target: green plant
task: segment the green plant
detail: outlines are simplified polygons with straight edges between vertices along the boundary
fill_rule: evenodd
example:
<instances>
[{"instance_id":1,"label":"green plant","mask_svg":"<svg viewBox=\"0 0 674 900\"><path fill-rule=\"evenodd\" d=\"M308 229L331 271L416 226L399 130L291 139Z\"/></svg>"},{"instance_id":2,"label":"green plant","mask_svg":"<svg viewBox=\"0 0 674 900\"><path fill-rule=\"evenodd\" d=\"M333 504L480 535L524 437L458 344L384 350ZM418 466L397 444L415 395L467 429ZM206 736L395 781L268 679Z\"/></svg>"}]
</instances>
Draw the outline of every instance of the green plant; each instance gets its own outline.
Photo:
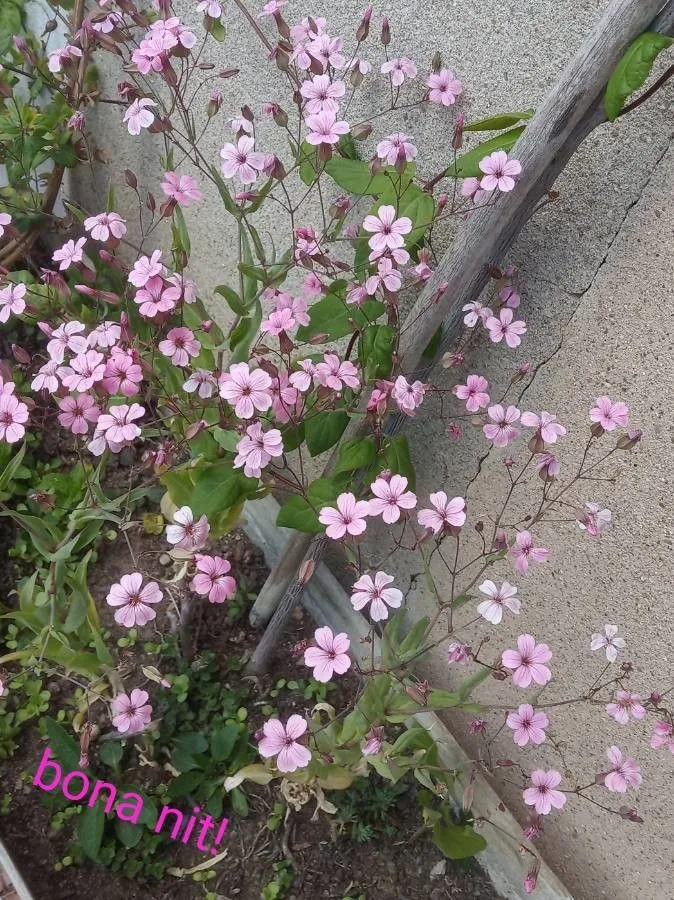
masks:
<instances>
[{"instance_id":1,"label":"green plant","mask_svg":"<svg viewBox=\"0 0 674 900\"><path fill-rule=\"evenodd\" d=\"M341 827L350 826L349 834L352 840L358 843L367 842L381 835L391 837L397 832L397 828L390 820L391 814L398 806L402 798L412 790L413 784L408 778L396 783L389 783L375 774L371 778L357 778L351 787L344 791L330 793L330 799L338 809L335 816L336 821Z\"/></svg>"},{"instance_id":2,"label":"green plant","mask_svg":"<svg viewBox=\"0 0 674 900\"><path fill-rule=\"evenodd\" d=\"M292 886L294 879L294 870L292 864L286 860L281 861L273 864L273 869L274 874L271 881L263 887L261 894L261 900L283 900Z\"/></svg>"}]
</instances>

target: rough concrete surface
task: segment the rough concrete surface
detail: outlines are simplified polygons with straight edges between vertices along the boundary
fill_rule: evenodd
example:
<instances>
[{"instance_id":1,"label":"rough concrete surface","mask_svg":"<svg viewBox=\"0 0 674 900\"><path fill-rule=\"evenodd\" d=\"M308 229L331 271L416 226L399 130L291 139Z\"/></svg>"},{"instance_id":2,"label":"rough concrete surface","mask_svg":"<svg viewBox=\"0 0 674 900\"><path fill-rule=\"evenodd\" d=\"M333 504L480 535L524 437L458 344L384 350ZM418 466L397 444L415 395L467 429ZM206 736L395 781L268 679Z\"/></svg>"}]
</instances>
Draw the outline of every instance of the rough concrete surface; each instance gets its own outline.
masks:
<instances>
[{"instance_id":1,"label":"rough concrete surface","mask_svg":"<svg viewBox=\"0 0 674 900\"><path fill-rule=\"evenodd\" d=\"M666 89L627 119L600 128L579 151L557 183L560 199L540 212L525 229L507 261L517 264L528 332L520 348L509 352L479 343L467 361L467 371L481 371L496 385L503 384L517 365L530 359L536 373L522 398L522 408L554 410L571 431L564 447L567 460L578 449L592 399L603 392L629 402L634 423L646 431L642 448L618 461L622 474L616 485L597 481L593 498L612 508L616 525L600 542L590 542L571 522L556 536L540 530L556 549L550 562L517 580L505 561L493 573L519 584L528 630L552 646L554 679L548 699L567 698L596 675L598 662L588 649L589 635L608 621L619 623L636 666L633 687L644 694L670 686L672 675L671 617L674 600L670 579L672 544L674 436L667 414L672 390L673 212L672 89ZM405 3L396 0L383 11L392 18L393 51L413 57L423 72L437 48L465 85L464 111L470 120L498 111L537 105L604 6L600 0L545 2L431 0ZM635 723L623 729L599 711L589 714L562 707L552 717L555 737L564 741L569 773L600 771L606 747L614 742L630 754L638 752L645 780L636 802L646 823L633 826L581 802L570 802L568 811L550 817L541 846L546 858L579 900L673 900L672 757L649 750L646 729ZM229 41L206 55L221 67L241 67L239 78L219 84L225 95L224 109L201 147L205 156L217 164L219 147L231 136L224 122L245 101L258 113L264 100L285 101L282 83L233 9L229 13ZM73 186L79 199L90 213L103 207L110 177L119 185L126 165L159 197L157 139L145 134L129 140L117 109L110 107L89 115L89 130L110 162ZM457 444L449 440L430 403L409 423L408 434L419 473L418 495L443 488L451 494L463 493L486 446L478 432ZM214 284L234 280L234 234L215 197L188 217L194 251L190 269L208 303ZM418 139L423 174L435 174L446 161L452 116L434 109L428 117L405 113L397 123ZM488 515L503 478L502 451L488 455L468 491L470 515ZM333 33L351 34L362 11L360 0L340 0L332 4L289 4L286 16L294 22L308 12L327 17ZM263 214L255 221L263 237L278 237L282 224L277 215ZM261 122L258 132L259 149L278 149L274 126ZM414 563L398 553L392 570L407 585ZM421 612L429 602L418 580L408 602ZM519 631L512 619L499 627L499 649ZM119 73L102 68L102 86L113 97ZM503 793L517 815L522 809L519 791L506 785ZM360 99L364 115L380 107L374 90ZM193 2L179 0L177 11L195 23ZM452 678L441 655L432 666L442 681ZM463 718L449 723L470 751ZM503 734L499 752L514 757L512 739ZM395 129L388 118L377 139ZM439 383L450 387L455 380L440 373ZM541 757L551 765L559 760L545 751ZM122 207L129 192L117 190Z\"/></svg>"}]
</instances>

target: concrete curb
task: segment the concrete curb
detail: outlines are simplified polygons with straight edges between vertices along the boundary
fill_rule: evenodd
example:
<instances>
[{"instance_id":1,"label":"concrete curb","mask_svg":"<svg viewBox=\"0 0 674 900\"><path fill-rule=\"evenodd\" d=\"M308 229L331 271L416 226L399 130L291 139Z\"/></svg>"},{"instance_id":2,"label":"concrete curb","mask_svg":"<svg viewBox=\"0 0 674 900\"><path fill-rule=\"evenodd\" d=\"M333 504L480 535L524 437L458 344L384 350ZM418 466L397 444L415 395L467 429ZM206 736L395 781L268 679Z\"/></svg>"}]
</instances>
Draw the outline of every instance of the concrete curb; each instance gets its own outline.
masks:
<instances>
[{"instance_id":1,"label":"concrete curb","mask_svg":"<svg viewBox=\"0 0 674 900\"><path fill-rule=\"evenodd\" d=\"M473 809L476 817L486 816L494 824L483 826L489 845L477 858L487 872L495 888L505 900L525 900L528 896L522 887L526 863L519 849L520 844L528 844L521 836L521 829L514 817L485 778L479 774L475 779ZM304 604L315 620L328 625L335 631L344 631L350 636L352 651L365 662L371 652L371 644L362 644L360 640L370 632L365 618L354 610L345 591L325 564L320 564L305 591ZM269 565L274 565L280 557L292 532L275 526L279 505L272 497L268 496L261 500L250 502L244 508L242 526L254 543L262 550ZM442 760L450 768L463 767L470 763L464 751L438 716L431 711L418 713L414 719L429 730L438 743ZM539 900L574 900L573 896L546 863L542 860L535 897Z\"/></svg>"},{"instance_id":2,"label":"concrete curb","mask_svg":"<svg viewBox=\"0 0 674 900\"><path fill-rule=\"evenodd\" d=\"M32 895L27 887L6 848L0 840L0 896L1 900L33 900ZM10 882L6 886L5 882Z\"/></svg>"}]
</instances>

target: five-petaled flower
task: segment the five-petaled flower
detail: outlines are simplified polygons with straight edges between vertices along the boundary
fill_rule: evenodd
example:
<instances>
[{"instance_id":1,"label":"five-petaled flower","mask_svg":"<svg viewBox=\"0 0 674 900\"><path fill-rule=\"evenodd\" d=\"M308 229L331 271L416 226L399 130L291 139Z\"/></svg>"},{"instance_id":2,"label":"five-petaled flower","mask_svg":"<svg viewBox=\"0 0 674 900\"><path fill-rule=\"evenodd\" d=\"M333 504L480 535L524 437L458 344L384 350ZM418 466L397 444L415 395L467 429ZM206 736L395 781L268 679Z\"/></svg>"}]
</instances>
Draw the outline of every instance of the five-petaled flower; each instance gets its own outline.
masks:
<instances>
[{"instance_id":1,"label":"five-petaled flower","mask_svg":"<svg viewBox=\"0 0 674 900\"><path fill-rule=\"evenodd\" d=\"M236 589L236 580L230 575L231 567L229 561L220 556L206 555L195 553L196 572L190 583L191 589L201 596L207 596L210 602L216 604L222 603L234 596Z\"/></svg>"},{"instance_id":2,"label":"five-petaled flower","mask_svg":"<svg viewBox=\"0 0 674 900\"><path fill-rule=\"evenodd\" d=\"M499 587L492 580L486 580L477 588L480 592L486 595L489 599L480 603L477 608L478 614L491 623L497 625L502 621L504 607L508 609L515 614L519 614L521 609L521 601L516 597L518 589L505 580Z\"/></svg>"},{"instance_id":3,"label":"five-petaled flower","mask_svg":"<svg viewBox=\"0 0 674 900\"><path fill-rule=\"evenodd\" d=\"M606 431L612 431L619 427L626 427L629 422L629 410L627 405L622 402L617 402L613 403L608 396L601 396L596 399L596 406L590 410L590 420L600 425Z\"/></svg>"},{"instance_id":4,"label":"five-petaled flower","mask_svg":"<svg viewBox=\"0 0 674 900\"><path fill-rule=\"evenodd\" d=\"M375 496L369 503L369 515L374 516L381 515L383 520L386 524L393 524L399 520L401 513L416 506L417 498L413 492L408 490L408 478L397 474L387 479L379 476L369 488Z\"/></svg>"},{"instance_id":5,"label":"five-petaled flower","mask_svg":"<svg viewBox=\"0 0 674 900\"><path fill-rule=\"evenodd\" d=\"M506 410L500 403L488 408L487 414L491 421L483 426L483 432L486 438L494 443L496 447L504 448L518 437L520 431L513 425L520 419L520 412L514 405L509 405Z\"/></svg>"},{"instance_id":6,"label":"five-petaled flower","mask_svg":"<svg viewBox=\"0 0 674 900\"><path fill-rule=\"evenodd\" d=\"M542 411L539 415L532 412L526 411L521 413L521 422L524 426L534 428L544 443L556 443L557 439L566 435L567 429L556 420L556 416L546 411Z\"/></svg>"},{"instance_id":7,"label":"five-petaled flower","mask_svg":"<svg viewBox=\"0 0 674 900\"><path fill-rule=\"evenodd\" d=\"M515 186L516 177L521 173L521 165L518 160L510 159L504 151L499 150L482 159L479 163L479 168L484 174L480 182L481 189L487 191L499 190L503 192L510 192Z\"/></svg>"},{"instance_id":8,"label":"five-petaled flower","mask_svg":"<svg viewBox=\"0 0 674 900\"><path fill-rule=\"evenodd\" d=\"M124 220L117 212L104 212L94 216L89 217L84 220L84 227L94 240L105 242L111 238L120 239L127 233L127 228Z\"/></svg>"},{"instance_id":9,"label":"five-petaled flower","mask_svg":"<svg viewBox=\"0 0 674 900\"><path fill-rule=\"evenodd\" d=\"M237 455L233 464L235 468L244 467L244 474L248 477L259 478L262 470L273 458L282 456L283 448L281 432L277 429L271 429L264 433L261 423L257 422L247 427L246 434L236 445Z\"/></svg>"},{"instance_id":10,"label":"five-petaled flower","mask_svg":"<svg viewBox=\"0 0 674 900\"><path fill-rule=\"evenodd\" d=\"M555 770L534 770L531 775L532 787L526 788L523 793L524 803L534 807L539 815L546 815L550 813L553 807L557 809L563 809L567 799L565 794L561 791L556 789L561 782L562 778L561 774Z\"/></svg>"},{"instance_id":11,"label":"five-petaled flower","mask_svg":"<svg viewBox=\"0 0 674 900\"><path fill-rule=\"evenodd\" d=\"M15 443L22 439L25 434L25 424L28 420L29 414L27 405L19 400L14 394L3 391L0 395L0 439L10 444Z\"/></svg>"},{"instance_id":12,"label":"five-petaled flower","mask_svg":"<svg viewBox=\"0 0 674 900\"><path fill-rule=\"evenodd\" d=\"M450 70L443 68L436 72L434 72L429 75L427 82L429 89L429 101L441 104L445 106L453 105L463 89L462 83L454 75Z\"/></svg>"},{"instance_id":13,"label":"five-petaled flower","mask_svg":"<svg viewBox=\"0 0 674 900\"><path fill-rule=\"evenodd\" d=\"M402 603L403 596L401 590L388 586L394 582L394 577L382 571L377 571L373 580L371 576L367 574L362 575L353 585L351 599L354 609L361 610L369 603L371 620L376 622L388 619L388 607L398 609Z\"/></svg>"},{"instance_id":14,"label":"five-petaled flower","mask_svg":"<svg viewBox=\"0 0 674 900\"><path fill-rule=\"evenodd\" d=\"M515 348L521 344L521 337L527 330L525 322L521 320L513 321L514 316L513 310L507 307L502 307L497 316L491 316L486 319L485 326L488 331L491 341L497 343L504 339L509 348Z\"/></svg>"},{"instance_id":15,"label":"five-petaled flower","mask_svg":"<svg viewBox=\"0 0 674 900\"><path fill-rule=\"evenodd\" d=\"M195 337L192 331L185 327L178 327L170 329L165 339L159 342L158 349L164 355L170 358L173 365L182 367L188 365L191 357L197 357L201 349L201 344Z\"/></svg>"},{"instance_id":16,"label":"five-petaled flower","mask_svg":"<svg viewBox=\"0 0 674 900\"><path fill-rule=\"evenodd\" d=\"M272 381L268 373L261 369L250 370L248 363L243 362L231 365L229 371L222 374L219 379L219 390L220 396L234 406L234 410L237 417L243 419L253 418L256 410L263 412L269 409L272 404L272 398L270 392Z\"/></svg>"},{"instance_id":17,"label":"five-petaled flower","mask_svg":"<svg viewBox=\"0 0 674 900\"><path fill-rule=\"evenodd\" d=\"M121 734L134 734L143 731L150 722L152 715L152 706L147 703L149 698L146 691L138 689L132 689L130 696L125 693L118 694L111 702L112 718L112 724Z\"/></svg>"},{"instance_id":18,"label":"five-petaled flower","mask_svg":"<svg viewBox=\"0 0 674 900\"><path fill-rule=\"evenodd\" d=\"M417 517L420 525L436 534L449 527L459 528L465 524L466 518L465 510L466 506L465 500L459 496L449 499L444 490L430 494L430 499L433 509L420 509Z\"/></svg>"},{"instance_id":19,"label":"five-petaled flower","mask_svg":"<svg viewBox=\"0 0 674 900\"><path fill-rule=\"evenodd\" d=\"M329 682L335 673L339 675L343 674L350 668L351 662L348 652L350 645L350 640L345 633L334 634L329 627L325 626L317 629L314 634L315 645L305 649L304 660L306 666L313 668L313 676L315 680L324 683Z\"/></svg>"},{"instance_id":20,"label":"five-petaled flower","mask_svg":"<svg viewBox=\"0 0 674 900\"><path fill-rule=\"evenodd\" d=\"M381 73L390 75L392 85L398 87L403 84L405 78L411 79L417 76L417 69L413 61L406 57L390 59L381 65Z\"/></svg>"},{"instance_id":21,"label":"five-petaled flower","mask_svg":"<svg viewBox=\"0 0 674 900\"><path fill-rule=\"evenodd\" d=\"M192 204L202 200L203 196L196 179L189 175L179 173L171 171L165 173L161 186L162 190L167 197L182 207L187 207Z\"/></svg>"},{"instance_id":22,"label":"five-petaled flower","mask_svg":"<svg viewBox=\"0 0 674 900\"><path fill-rule=\"evenodd\" d=\"M624 758L620 749L616 746L607 747L606 754L612 766L611 770L604 776L604 783L609 792L620 793L626 793L629 787L637 790L642 782L641 768L634 758Z\"/></svg>"},{"instance_id":23,"label":"five-petaled flower","mask_svg":"<svg viewBox=\"0 0 674 900\"><path fill-rule=\"evenodd\" d=\"M657 750L666 747L669 749L670 753L674 754L674 725L670 722L660 720L655 723L650 741L651 748Z\"/></svg>"},{"instance_id":24,"label":"five-petaled flower","mask_svg":"<svg viewBox=\"0 0 674 900\"><path fill-rule=\"evenodd\" d=\"M409 233L412 229L412 220L405 216L397 217L395 207L391 205L383 205L378 208L377 215L367 215L363 222L363 229L373 235L368 242L371 249L381 253L387 249L393 250L403 247L405 242L404 235Z\"/></svg>"},{"instance_id":25,"label":"five-petaled flower","mask_svg":"<svg viewBox=\"0 0 674 900\"><path fill-rule=\"evenodd\" d=\"M68 240L64 245L53 252L52 256L53 262L59 262L59 269L64 272L73 264L82 262L83 254L83 249L86 243L86 238L82 237L76 241L72 240Z\"/></svg>"},{"instance_id":26,"label":"five-petaled flower","mask_svg":"<svg viewBox=\"0 0 674 900\"><path fill-rule=\"evenodd\" d=\"M530 704L521 704L517 711L509 713L506 719L507 726L513 730L513 740L521 747L525 747L530 740L532 744L538 745L542 744L546 737L544 729L549 725L548 717L542 712L536 712Z\"/></svg>"},{"instance_id":27,"label":"five-petaled flower","mask_svg":"<svg viewBox=\"0 0 674 900\"><path fill-rule=\"evenodd\" d=\"M618 626L614 624L605 624L603 633L592 633L590 647L592 651L600 650L605 648L606 657L609 662L616 662L618 651L626 647L626 641L622 638L617 636L618 630Z\"/></svg>"},{"instance_id":28,"label":"five-petaled flower","mask_svg":"<svg viewBox=\"0 0 674 900\"><path fill-rule=\"evenodd\" d=\"M206 515L202 515L197 521L191 508L187 506L183 506L176 511L173 516L173 524L166 525L166 538L169 543L181 549L188 550L195 550L203 546L206 541L210 528Z\"/></svg>"},{"instance_id":29,"label":"five-petaled flower","mask_svg":"<svg viewBox=\"0 0 674 900\"><path fill-rule=\"evenodd\" d=\"M515 569L520 572L527 573L529 566L529 561L544 562L549 558L550 550L540 547L533 546L533 539L529 531L525 530L517 533L516 542L510 550L510 554L515 560Z\"/></svg>"},{"instance_id":30,"label":"five-petaled flower","mask_svg":"<svg viewBox=\"0 0 674 900\"><path fill-rule=\"evenodd\" d=\"M329 538L337 540L347 535L356 536L362 534L366 529L366 517L369 513L369 503L365 501L357 501L353 493L348 492L338 495L336 502L336 508L327 506L320 509L319 522L326 526L326 534Z\"/></svg>"},{"instance_id":31,"label":"five-petaled flower","mask_svg":"<svg viewBox=\"0 0 674 900\"><path fill-rule=\"evenodd\" d=\"M21 283L19 284L10 284L0 290L0 323L6 323L11 315L9 314L19 315L24 312L26 306L25 297L27 289L25 284Z\"/></svg>"},{"instance_id":32,"label":"five-petaled flower","mask_svg":"<svg viewBox=\"0 0 674 900\"><path fill-rule=\"evenodd\" d=\"M156 106L156 102L149 98L143 97L134 100L125 112L123 120L126 123L129 134L136 136L140 134L141 129L150 127L155 120L155 116L150 107Z\"/></svg>"},{"instance_id":33,"label":"five-petaled flower","mask_svg":"<svg viewBox=\"0 0 674 900\"><path fill-rule=\"evenodd\" d=\"M646 711L641 701L641 697L637 694L623 689L616 691L614 701L606 705L606 712L611 716L620 724L627 725L630 720L630 715L639 721L645 717Z\"/></svg>"},{"instance_id":34,"label":"five-petaled flower","mask_svg":"<svg viewBox=\"0 0 674 900\"><path fill-rule=\"evenodd\" d=\"M142 586L143 577L140 573L136 572L121 577L119 582L112 585L106 599L109 606L117 607L114 615L115 621L128 628L143 626L156 618L156 612L150 604L157 604L163 599L163 595L157 583L152 581Z\"/></svg>"},{"instance_id":35,"label":"five-petaled flower","mask_svg":"<svg viewBox=\"0 0 674 900\"><path fill-rule=\"evenodd\" d=\"M508 649L502 653L502 663L507 668L513 670L513 681L516 686L526 688L533 682L540 685L546 685L552 676L550 669L545 664L552 658L552 652L546 643L537 644L533 635L523 634L517 638L518 650Z\"/></svg>"},{"instance_id":36,"label":"five-petaled flower","mask_svg":"<svg viewBox=\"0 0 674 900\"><path fill-rule=\"evenodd\" d=\"M280 772L290 773L307 766L311 758L311 751L298 741L307 730L306 720L297 714L292 714L285 725L279 719L270 719L263 726L263 736L259 743L258 748L260 755L266 758L277 756L277 767Z\"/></svg>"},{"instance_id":37,"label":"five-petaled flower","mask_svg":"<svg viewBox=\"0 0 674 900\"><path fill-rule=\"evenodd\" d=\"M468 376L465 385L456 385L453 389L453 393L458 398L466 402L466 408L468 412L478 412L481 408L485 408L489 405L490 397L487 392L488 382L485 378L479 375L474 374Z\"/></svg>"},{"instance_id":38,"label":"five-petaled flower","mask_svg":"<svg viewBox=\"0 0 674 900\"><path fill-rule=\"evenodd\" d=\"M223 161L221 169L225 178L229 179L237 176L243 184L253 184L257 179L260 171L264 170L265 162L265 154L254 151L254 139L247 135L241 135L236 144L228 143L221 149L220 154Z\"/></svg>"},{"instance_id":39,"label":"five-petaled flower","mask_svg":"<svg viewBox=\"0 0 674 900\"><path fill-rule=\"evenodd\" d=\"M414 139L402 132L394 132L377 144L376 151L378 158L385 161L392 166L399 162L409 162L417 157L418 151L416 147L410 142Z\"/></svg>"}]
</instances>

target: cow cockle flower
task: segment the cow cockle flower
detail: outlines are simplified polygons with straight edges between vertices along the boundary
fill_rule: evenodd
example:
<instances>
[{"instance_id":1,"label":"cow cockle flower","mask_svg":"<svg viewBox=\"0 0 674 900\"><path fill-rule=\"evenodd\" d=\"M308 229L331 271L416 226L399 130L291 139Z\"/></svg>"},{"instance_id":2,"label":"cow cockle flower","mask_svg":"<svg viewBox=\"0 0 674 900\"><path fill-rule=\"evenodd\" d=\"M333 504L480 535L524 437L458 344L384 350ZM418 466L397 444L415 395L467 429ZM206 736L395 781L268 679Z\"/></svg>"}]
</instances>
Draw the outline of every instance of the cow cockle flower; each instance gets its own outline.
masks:
<instances>
[{"instance_id":1,"label":"cow cockle flower","mask_svg":"<svg viewBox=\"0 0 674 900\"><path fill-rule=\"evenodd\" d=\"M641 785L642 781L641 768L635 759L629 757L624 758L620 749L616 746L608 747L606 753L612 768L604 777L604 784L609 791L615 793L626 793L629 788L638 789Z\"/></svg>"},{"instance_id":2,"label":"cow cockle flower","mask_svg":"<svg viewBox=\"0 0 674 900\"><path fill-rule=\"evenodd\" d=\"M210 603L218 604L223 603L234 596L236 592L236 580L229 574L232 568L229 561L220 556L214 556L195 553L196 572L190 583L191 590L200 595L207 597Z\"/></svg>"},{"instance_id":3,"label":"cow cockle flower","mask_svg":"<svg viewBox=\"0 0 674 900\"><path fill-rule=\"evenodd\" d=\"M150 724L152 716L152 707L148 702L149 696L145 690L133 689L130 695L123 693L116 695L111 702L112 724L121 734L130 735L140 733Z\"/></svg>"},{"instance_id":4,"label":"cow cockle flower","mask_svg":"<svg viewBox=\"0 0 674 900\"><path fill-rule=\"evenodd\" d=\"M143 578L141 573L135 572L121 577L119 582L112 585L106 599L108 604L115 608L114 620L128 628L145 625L156 618L156 612L152 605L161 602L163 595L157 583L152 581L143 586Z\"/></svg>"},{"instance_id":5,"label":"cow cockle flower","mask_svg":"<svg viewBox=\"0 0 674 900\"><path fill-rule=\"evenodd\" d=\"M638 720L644 719L646 712L640 696L627 690L622 689L617 691L613 701L606 706L606 712L617 722L622 725L627 725L631 717Z\"/></svg>"},{"instance_id":6,"label":"cow cockle flower","mask_svg":"<svg viewBox=\"0 0 674 900\"><path fill-rule=\"evenodd\" d=\"M417 498L415 494L408 489L408 480L405 476L393 475L389 478L379 477L370 486L370 490L375 496L368 504L370 516L381 516L385 524L393 524L399 520L402 514L416 506Z\"/></svg>"},{"instance_id":7,"label":"cow cockle flower","mask_svg":"<svg viewBox=\"0 0 674 900\"><path fill-rule=\"evenodd\" d=\"M348 652L350 645L350 640L345 633L334 634L329 627L325 626L315 630L314 639L315 646L310 646L304 653L304 664L313 669L313 679L323 683L329 682L335 674L342 675L350 668L351 662Z\"/></svg>"},{"instance_id":8,"label":"cow cockle flower","mask_svg":"<svg viewBox=\"0 0 674 900\"><path fill-rule=\"evenodd\" d=\"M486 580L478 586L478 590L489 598L478 605L477 610L478 614L491 623L497 625L502 621L504 608L515 614L519 614L521 610L521 602L517 596L517 588L505 580L499 587L492 580Z\"/></svg>"},{"instance_id":9,"label":"cow cockle flower","mask_svg":"<svg viewBox=\"0 0 674 900\"><path fill-rule=\"evenodd\" d=\"M279 771L285 773L291 773L308 765L311 759L311 751L300 741L307 729L306 720L297 714L292 714L284 726L280 720L272 718L265 723L262 730L264 735L259 742L258 749L260 755L267 759L276 756L276 764Z\"/></svg>"},{"instance_id":10,"label":"cow cockle flower","mask_svg":"<svg viewBox=\"0 0 674 900\"><path fill-rule=\"evenodd\" d=\"M26 308L26 304L25 297L27 289L25 284L21 283L16 285L10 284L0 289L0 323L5 323L9 320L10 314L15 315L20 315Z\"/></svg>"},{"instance_id":11,"label":"cow cockle flower","mask_svg":"<svg viewBox=\"0 0 674 900\"><path fill-rule=\"evenodd\" d=\"M233 406L237 417L243 419L252 419L256 411L265 412L272 406L272 400L270 390L272 382L268 373L261 369L250 369L249 363L235 363L230 366L229 370L221 375L219 379L219 390L220 396Z\"/></svg>"},{"instance_id":12,"label":"cow cockle flower","mask_svg":"<svg viewBox=\"0 0 674 900\"><path fill-rule=\"evenodd\" d=\"M540 711L535 711L530 704L521 704L516 711L508 714L506 718L506 725L513 730L513 741L522 748L530 742L535 745L541 745L546 740L545 729L549 724L549 720L546 714Z\"/></svg>"},{"instance_id":13,"label":"cow cockle flower","mask_svg":"<svg viewBox=\"0 0 674 900\"><path fill-rule=\"evenodd\" d=\"M529 687L532 682L543 686L553 677L550 669L545 665L552 657L552 652L546 643L538 644L533 636L528 634L518 636L517 643L517 650L507 650L502 653L502 666L513 671L513 681L516 686L522 688Z\"/></svg>"},{"instance_id":14,"label":"cow cockle flower","mask_svg":"<svg viewBox=\"0 0 674 900\"><path fill-rule=\"evenodd\" d=\"M283 456L283 446L281 433L277 428L264 432L261 423L257 422L247 427L245 436L236 444L237 454L233 464L235 468L244 467L244 474L248 477L260 478L262 469L274 458Z\"/></svg>"},{"instance_id":15,"label":"cow cockle flower","mask_svg":"<svg viewBox=\"0 0 674 900\"><path fill-rule=\"evenodd\" d=\"M368 501L357 501L354 495L348 491L337 496L336 507L325 506L319 511L319 522L326 526L326 534L329 538L337 540L347 536L357 536L363 533L367 526L366 519L370 510Z\"/></svg>"},{"instance_id":16,"label":"cow cockle flower","mask_svg":"<svg viewBox=\"0 0 674 900\"><path fill-rule=\"evenodd\" d=\"M557 770L537 770L532 772L530 777L532 786L524 790L523 795L525 804L533 806L539 815L547 815L554 809L561 809L566 805L566 794L557 788L563 778Z\"/></svg>"},{"instance_id":17,"label":"cow cockle flower","mask_svg":"<svg viewBox=\"0 0 674 900\"><path fill-rule=\"evenodd\" d=\"M363 574L354 584L352 589L351 602L354 608L359 611L363 609L369 604L369 610L372 621L377 622L387 620L389 608L396 609L402 605L403 595L399 589L389 586L394 582L394 577L382 571L377 571L373 579L369 574Z\"/></svg>"}]
</instances>

